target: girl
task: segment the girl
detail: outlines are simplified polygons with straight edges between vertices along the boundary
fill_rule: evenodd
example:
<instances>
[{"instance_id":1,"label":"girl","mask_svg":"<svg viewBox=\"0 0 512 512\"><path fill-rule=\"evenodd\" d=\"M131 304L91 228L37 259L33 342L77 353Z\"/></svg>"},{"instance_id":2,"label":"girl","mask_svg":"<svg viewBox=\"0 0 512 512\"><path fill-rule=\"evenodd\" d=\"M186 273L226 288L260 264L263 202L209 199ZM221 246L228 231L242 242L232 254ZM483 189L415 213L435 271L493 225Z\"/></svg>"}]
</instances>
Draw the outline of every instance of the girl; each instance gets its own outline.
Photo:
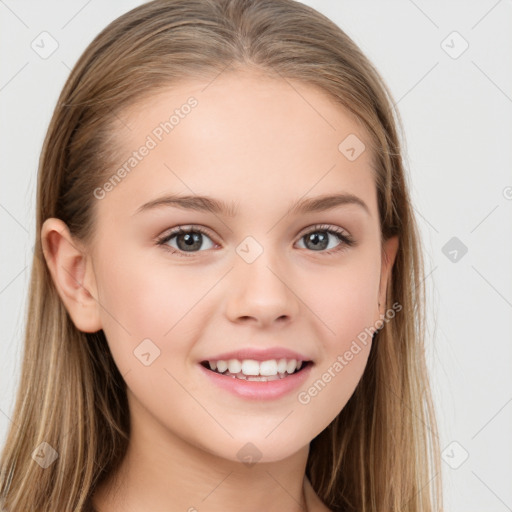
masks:
<instances>
[{"instance_id":1,"label":"girl","mask_svg":"<svg viewBox=\"0 0 512 512\"><path fill-rule=\"evenodd\" d=\"M391 96L376 70L343 31L315 10L292 0L154 0L116 19L90 44L74 68L59 98L43 148L38 178L36 251L33 264L22 376L11 427L1 458L0 494L5 511L208 511L231 510L371 512L441 510L440 471L434 414L424 356L424 298L421 250L405 178Z\"/></svg>"}]
</instances>

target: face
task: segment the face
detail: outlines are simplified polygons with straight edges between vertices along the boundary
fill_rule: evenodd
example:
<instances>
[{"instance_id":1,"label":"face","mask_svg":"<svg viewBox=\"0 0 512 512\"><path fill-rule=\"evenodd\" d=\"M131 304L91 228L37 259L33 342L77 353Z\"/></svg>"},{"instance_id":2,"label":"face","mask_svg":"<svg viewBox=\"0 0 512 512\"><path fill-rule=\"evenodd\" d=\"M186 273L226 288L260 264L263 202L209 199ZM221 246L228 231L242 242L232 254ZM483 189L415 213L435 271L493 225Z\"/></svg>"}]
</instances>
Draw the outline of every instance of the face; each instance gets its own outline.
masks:
<instances>
[{"instance_id":1,"label":"face","mask_svg":"<svg viewBox=\"0 0 512 512\"><path fill-rule=\"evenodd\" d=\"M284 459L305 446L342 411L363 373L371 345L370 336L362 344L360 334L377 321L388 268L383 263L374 175L365 132L352 116L318 90L308 86L241 71L221 74L212 83L188 81L152 97L125 112L117 135L124 156L112 173L117 175L96 189L96 234L90 250L90 267L94 275L92 295L98 299L97 315L118 368L126 381L131 412L141 430L161 433L165 438L183 441L216 456L235 461L248 454L263 462ZM222 375L204 367L211 361L221 370L225 360L232 372L252 373L279 373L267 382ZM293 359L303 361L300 371L293 373ZM340 196L326 201L314 201L327 196Z\"/></svg>"}]
</instances>

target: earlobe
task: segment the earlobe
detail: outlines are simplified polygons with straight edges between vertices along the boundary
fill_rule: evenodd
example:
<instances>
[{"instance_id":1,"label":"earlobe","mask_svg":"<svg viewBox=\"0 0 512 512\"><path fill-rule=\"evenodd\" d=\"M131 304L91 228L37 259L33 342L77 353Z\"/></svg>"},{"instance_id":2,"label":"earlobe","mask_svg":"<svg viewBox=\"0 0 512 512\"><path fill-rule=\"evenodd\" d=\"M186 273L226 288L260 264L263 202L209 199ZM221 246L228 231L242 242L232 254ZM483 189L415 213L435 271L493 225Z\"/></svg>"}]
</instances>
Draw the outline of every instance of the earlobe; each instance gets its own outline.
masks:
<instances>
[{"instance_id":1,"label":"earlobe","mask_svg":"<svg viewBox=\"0 0 512 512\"><path fill-rule=\"evenodd\" d=\"M394 236L383 242L381 262L381 272L379 292L379 308L381 314L385 314L387 288L388 284L399 247L399 243L398 236Z\"/></svg>"},{"instance_id":2,"label":"earlobe","mask_svg":"<svg viewBox=\"0 0 512 512\"><path fill-rule=\"evenodd\" d=\"M99 312L99 305L96 298L95 276L87 254L77 241L72 237L66 224L58 218L49 218L44 222L41 232L41 240L44 256L57 291L77 329L84 332L96 332L102 328Z\"/></svg>"}]
</instances>

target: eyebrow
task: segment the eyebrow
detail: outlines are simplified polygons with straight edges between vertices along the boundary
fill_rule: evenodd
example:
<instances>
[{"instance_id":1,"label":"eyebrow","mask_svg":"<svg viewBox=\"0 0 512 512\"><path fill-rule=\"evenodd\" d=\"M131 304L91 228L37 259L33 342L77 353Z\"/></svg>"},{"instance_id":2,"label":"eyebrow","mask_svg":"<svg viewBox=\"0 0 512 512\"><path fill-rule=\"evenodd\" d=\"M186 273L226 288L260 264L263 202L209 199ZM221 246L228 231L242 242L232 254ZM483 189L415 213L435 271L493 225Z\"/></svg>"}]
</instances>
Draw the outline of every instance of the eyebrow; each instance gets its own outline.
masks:
<instances>
[{"instance_id":1,"label":"eyebrow","mask_svg":"<svg viewBox=\"0 0 512 512\"><path fill-rule=\"evenodd\" d=\"M212 213L218 215L224 215L230 217L234 217L238 214L237 204L233 202L228 203L224 201L207 196L187 195L186 196L174 194L155 199L139 207L134 214L163 207L171 207ZM339 206L352 205L358 205L369 215L371 215L369 208L363 200L353 194L347 193L330 195L324 195L312 198L301 199L290 207L286 214L302 214L325 211Z\"/></svg>"}]
</instances>

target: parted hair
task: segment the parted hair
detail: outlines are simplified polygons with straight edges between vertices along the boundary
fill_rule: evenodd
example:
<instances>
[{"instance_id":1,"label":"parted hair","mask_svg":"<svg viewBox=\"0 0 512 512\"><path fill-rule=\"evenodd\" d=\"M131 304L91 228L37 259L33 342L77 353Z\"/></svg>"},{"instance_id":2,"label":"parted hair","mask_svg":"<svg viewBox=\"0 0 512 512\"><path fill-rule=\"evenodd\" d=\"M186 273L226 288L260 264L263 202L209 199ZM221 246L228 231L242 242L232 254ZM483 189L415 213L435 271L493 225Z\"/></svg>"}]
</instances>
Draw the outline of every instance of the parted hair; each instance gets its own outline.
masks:
<instances>
[{"instance_id":1,"label":"parted hair","mask_svg":"<svg viewBox=\"0 0 512 512\"><path fill-rule=\"evenodd\" d=\"M23 360L19 385L11 423L0 460L0 497L6 512L56 512L92 510L91 498L100 482L118 467L127 449L130 433L126 385L114 362L103 331L84 333L76 328L59 297L46 263L40 237L43 222L52 216L63 220L76 240L91 241L95 227L95 201L93 191L111 175L120 149L112 142L115 123L122 111L152 94L188 78L213 77L227 69L249 67L286 79L314 86L357 117L369 134L382 240L398 235L399 246L387 291L387 307L398 302L403 309L376 334L363 375L349 401L327 428L312 440L305 472L318 495L333 512L430 512L442 510L439 450L435 414L425 356L425 292L421 243L408 190L400 118L390 93L375 67L341 28L311 7L292 0L157 0L145 3L114 20L89 44L71 71L55 107L43 145L38 168L35 246L27 306ZM31 454L44 441L56 450L58 457L47 469L36 463Z\"/></svg>"}]
</instances>

